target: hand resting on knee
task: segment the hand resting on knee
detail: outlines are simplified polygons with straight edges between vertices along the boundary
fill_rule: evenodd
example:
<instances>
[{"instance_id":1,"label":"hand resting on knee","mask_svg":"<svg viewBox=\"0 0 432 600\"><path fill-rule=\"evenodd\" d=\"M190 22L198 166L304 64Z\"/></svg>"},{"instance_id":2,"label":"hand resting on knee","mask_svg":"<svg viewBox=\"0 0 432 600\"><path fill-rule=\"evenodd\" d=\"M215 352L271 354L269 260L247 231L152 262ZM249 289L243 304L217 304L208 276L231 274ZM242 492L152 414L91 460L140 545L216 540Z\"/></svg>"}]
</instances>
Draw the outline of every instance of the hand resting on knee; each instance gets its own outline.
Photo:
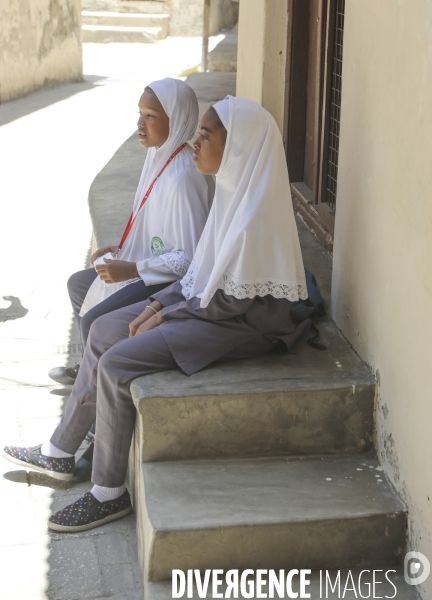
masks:
<instances>
[{"instance_id":1,"label":"hand resting on knee","mask_svg":"<svg viewBox=\"0 0 432 600\"><path fill-rule=\"evenodd\" d=\"M158 301L154 301L149 305L148 305L140 315L129 324L129 331L130 329L129 338L152 329L160 325L165 320L161 317L160 312L163 307Z\"/></svg>"}]
</instances>

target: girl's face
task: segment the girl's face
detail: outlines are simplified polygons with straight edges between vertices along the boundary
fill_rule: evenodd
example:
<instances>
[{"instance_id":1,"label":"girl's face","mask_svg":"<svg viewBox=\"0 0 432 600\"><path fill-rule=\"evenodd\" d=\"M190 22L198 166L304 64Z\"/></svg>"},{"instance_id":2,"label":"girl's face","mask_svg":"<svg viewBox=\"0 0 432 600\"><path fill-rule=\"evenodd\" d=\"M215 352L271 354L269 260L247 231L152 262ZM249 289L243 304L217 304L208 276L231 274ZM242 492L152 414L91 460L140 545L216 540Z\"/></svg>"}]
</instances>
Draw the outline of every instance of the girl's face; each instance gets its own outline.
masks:
<instances>
[{"instance_id":1,"label":"girl's face","mask_svg":"<svg viewBox=\"0 0 432 600\"><path fill-rule=\"evenodd\" d=\"M200 133L193 144L194 151L193 158L196 168L200 173L210 175L215 175L219 170L222 160L226 139L226 129L218 125L212 113L213 109L209 109L204 115L201 120L200 127Z\"/></svg>"},{"instance_id":2,"label":"girl's face","mask_svg":"<svg viewBox=\"0 0 432 600\"><path fill-rule=\"evenodd\" d=\"M150 88L146 88L140 99L139 104L138 134L140 144L146 148L162 146L168 138L169 134L169 119L157 97Z\"/></svg>"}]
</instances>

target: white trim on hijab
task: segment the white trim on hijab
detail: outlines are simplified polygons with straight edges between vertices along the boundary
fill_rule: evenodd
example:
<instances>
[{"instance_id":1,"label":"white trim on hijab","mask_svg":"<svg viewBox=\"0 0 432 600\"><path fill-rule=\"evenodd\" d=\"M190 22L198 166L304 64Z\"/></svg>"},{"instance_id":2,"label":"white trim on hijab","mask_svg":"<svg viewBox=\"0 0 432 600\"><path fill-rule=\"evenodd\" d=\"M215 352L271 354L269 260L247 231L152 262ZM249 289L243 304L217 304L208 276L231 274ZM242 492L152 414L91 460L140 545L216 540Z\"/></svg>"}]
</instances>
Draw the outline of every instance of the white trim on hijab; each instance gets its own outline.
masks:
<instances>
[{"instance_id":1,"label":"white trim on hijab","mask_svg":"<svg viewBox=\"0 0 432 600\"><path fill-rule=\"evenodd\" d=\"M183 294L186 299L196 296L201 298L200 307L206 308L218 289L239 299L268 295L293 301L307 298L305 276L298 234L293 211L288 173L281 135L274 119L265 109L251 99L228 97L213 106L228 131L222 160L216 179L216 190L212 208L192 262L186 275L181 281Z\"/></svg>"}]
</instances>

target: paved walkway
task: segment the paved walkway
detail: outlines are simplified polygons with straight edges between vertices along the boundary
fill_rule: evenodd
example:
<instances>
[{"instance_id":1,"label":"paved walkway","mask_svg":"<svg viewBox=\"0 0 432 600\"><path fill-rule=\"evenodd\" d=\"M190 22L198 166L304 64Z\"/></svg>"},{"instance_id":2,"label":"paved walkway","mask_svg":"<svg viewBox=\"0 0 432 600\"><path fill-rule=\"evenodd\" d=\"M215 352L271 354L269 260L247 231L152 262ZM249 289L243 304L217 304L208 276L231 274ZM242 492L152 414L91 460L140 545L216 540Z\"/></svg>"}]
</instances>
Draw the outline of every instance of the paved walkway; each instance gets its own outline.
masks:
<instances>
[{"instance_id":1,"label":"paved walkway","mask_svg":"<svg viewBox=\"0 0 432 600\"><path fill-rule=\"evenodd\" d=\"M91 242L91 227L87 205L88 189L93 179L123 142L133 133L138 116L137 103L145 82L167 76L176 76L184 70L199 63L201 50L199 38L168 39L155 44L86 44L84 48L86 81L39 92L0 107L0 194L1 202L0 237L3 249L0 274L0 444L33 445L46 441L59 420L68 391L52 383L47 374L50 367L73 363L80 355L79 341L66 291L66 281L70 274L87 266ZM49 481L35 474L30 478L2 458L3 476L0 480L0 597L9 600L75 600L103 598L133 600L143 598L136 556L135 519L133 514L119 522L85 534L65 535L48 533L45 522L51 513L77 498L87 489L89 484L54 490Z\"/></svg>"}]
</instances>

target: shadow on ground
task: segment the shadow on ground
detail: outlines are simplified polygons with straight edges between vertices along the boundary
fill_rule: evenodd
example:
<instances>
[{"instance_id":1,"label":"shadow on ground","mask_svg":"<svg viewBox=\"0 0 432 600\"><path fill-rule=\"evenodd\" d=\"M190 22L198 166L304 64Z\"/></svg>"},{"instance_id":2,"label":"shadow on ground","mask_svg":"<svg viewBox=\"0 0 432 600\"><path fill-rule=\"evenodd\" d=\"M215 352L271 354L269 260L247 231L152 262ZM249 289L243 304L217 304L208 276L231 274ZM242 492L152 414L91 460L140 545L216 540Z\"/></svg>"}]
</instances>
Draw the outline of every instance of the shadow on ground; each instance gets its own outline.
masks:
<instances>
[{"instance_id":1,"label":"shadow on ground","mask_svg":"<svg viewBox=\"0 0 432 600\"><path fill-rule=\"evenodd\" d=\"M4 478L15 483L24 483L28 485L34 485L64 490L72 488L75 484L72 482L65 482L57 480L47 476L42 473L38 473L34 471L17 470L6 472L3 476Z\"/></svg>"},{"instance_id":2,"label":"shadow on ground","mask_svg":"<svg viewBox=\"0 0 432 600\"><path fill-rule=\"evenodd\" d=\"M82 92L87 91L95 87L96 83L107 77L95 75L88 75L80 82L60 85L55 88L46 88L32 93L9 103L7 102L0 107L0 126L5 125L18 119L75 95Z\"/></svg>"},{"instance_id":3,"label":"shadow on ground","mask_svg":"<svg viewBox=\"0 0 432 600\"><path fill-rule=\"evenodd\" d=\"M22 306L22 304L19 298L14 296L2 296L3 300L10 302L9 306L5 308L0 308L0 321L15 320L24 317L28 313L28 309Z\"/></svg>"},{"instance_id":4,"label":"shadow on ground","mask_svg":"<svg viewBox=\"0 0 432 600\"><path fill-rule=\"evenodd\" d=\"M85 598L89 600L107 598L114 600L142 600L143 596L138 560L135 514L132 513L123 519L86 532L67 534L49 531L47 587L45 594L46 600L80 600ZM10 480L28 485L48 487L53 489L50 510L52 514L72 503L91 489L91 482L77 483L56 481L36 472L13 471L4 475ZM81 357L73 353L53 357L59 362L55 366L70 366L81 361ZM79 346L73 342L80 338L77 326L74 321L69 331L69 343L65 346L70 349ZM59 387L51 390L51 394L64 397L62 404L63 410L73 387ZM90 243L83 268L90 267L91 245ZM84 441L77 453L78 458L85 450L88 444Z\"/></svg>"}]
</instances>

